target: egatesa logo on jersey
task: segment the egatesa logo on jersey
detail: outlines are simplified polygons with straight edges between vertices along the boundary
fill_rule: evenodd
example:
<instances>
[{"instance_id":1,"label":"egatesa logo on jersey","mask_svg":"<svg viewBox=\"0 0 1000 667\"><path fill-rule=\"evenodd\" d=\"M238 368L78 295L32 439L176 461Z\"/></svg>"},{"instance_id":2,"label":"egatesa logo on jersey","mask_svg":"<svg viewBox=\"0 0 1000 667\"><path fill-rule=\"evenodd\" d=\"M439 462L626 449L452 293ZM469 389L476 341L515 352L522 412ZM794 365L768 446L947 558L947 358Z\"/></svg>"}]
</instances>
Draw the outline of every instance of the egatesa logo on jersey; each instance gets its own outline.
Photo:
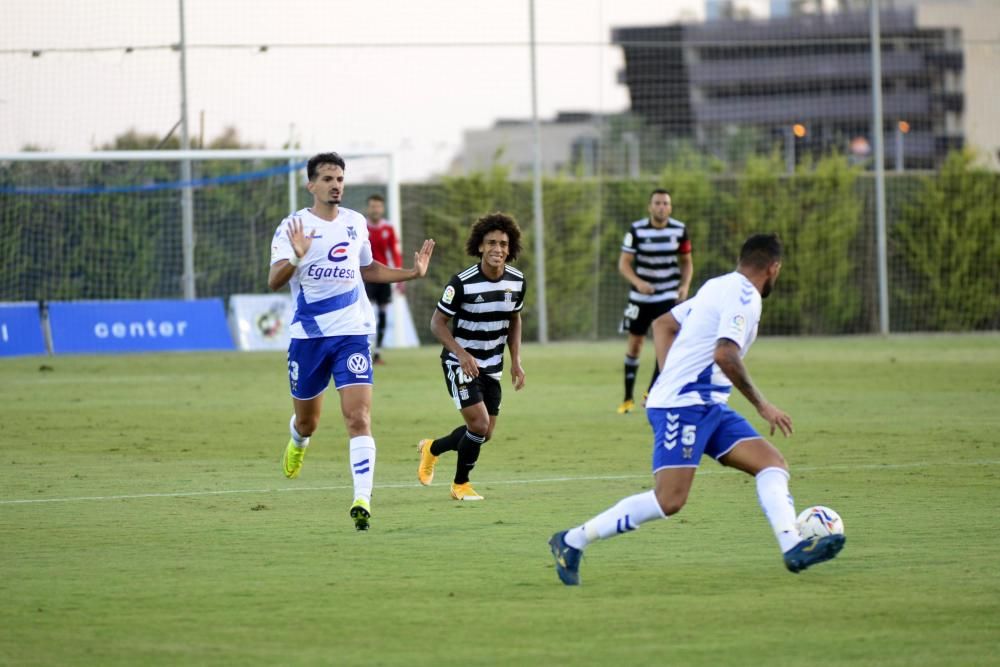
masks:
<instances>
[{"instance_id":1,"label":"egatesa logo on jersey","mask_svg":"<svg viewBox=\"0 0 1000 667\"><path fill-rule=\"evenodd\" d=\"M328 254L329 259L334 262L341 262L346 260L348 256L347 251L350 242L342 242L334 245L330 250Z\"/></svg>"},{"instance_id":2,"label":"egatesa logo on jersey","mask_svg":"<svg viewBox=\"0 0 1000 667\"><path fill-rule=\"evenodd\" d=\"M356 272L353 268L323 266L314 264L309 266L306 276L319 280L327 279L342 280L354 280L356 277ZM348 257L348 252L349 242L342 242L333 246L328 253L328 259L333 262L344 262Z\"/></svg>"}]
</instances>

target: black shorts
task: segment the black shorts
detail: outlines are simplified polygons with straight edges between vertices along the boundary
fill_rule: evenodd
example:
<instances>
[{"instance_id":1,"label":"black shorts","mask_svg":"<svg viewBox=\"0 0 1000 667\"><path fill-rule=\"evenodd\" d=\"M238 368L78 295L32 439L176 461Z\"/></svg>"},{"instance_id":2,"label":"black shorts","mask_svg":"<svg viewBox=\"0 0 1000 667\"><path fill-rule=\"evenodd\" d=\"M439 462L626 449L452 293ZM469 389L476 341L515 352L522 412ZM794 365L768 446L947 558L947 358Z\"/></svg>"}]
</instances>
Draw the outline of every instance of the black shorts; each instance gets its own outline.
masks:
<instances>
[{"instance_id":1,"label":"black shorts","mask_svg":"<svg viewBox=\"0 0 1000 667\"><path fill-rule=\"evenodd\" d=\"M391 284L387 283L365 283L366 292L370 301L379 305L384 305L390 303L392 298L392 293Z\"/></svg>"},{"instance_id":2,"label":"black shorts","mask_svg":"<svg viewBox=\"0 0 1000 667\"><path fill-rule=\"evenodd\" d=\"M502 395L500 381L482 373L474 378L468 378L462 371L460 365L453 361L442 360L442 365L446 386L450 395L459 409L465 408L481 402L485 404L488 414L495 416L499 414Z\"/></svg>"},{"instance_id":3,"label":"black shorts","mask_svg":"<svg viewBox=\"0 0 1000 667\"><path fill-rule=\"evenodd\" d=\"M671 310L675 304L675 300L669 299L658 302L637 304L630 301L626 306L621 326L621 331L627 331L631 334L644 337L648 332L651 324L655 319Z\"/></svg>"}]
</instances>

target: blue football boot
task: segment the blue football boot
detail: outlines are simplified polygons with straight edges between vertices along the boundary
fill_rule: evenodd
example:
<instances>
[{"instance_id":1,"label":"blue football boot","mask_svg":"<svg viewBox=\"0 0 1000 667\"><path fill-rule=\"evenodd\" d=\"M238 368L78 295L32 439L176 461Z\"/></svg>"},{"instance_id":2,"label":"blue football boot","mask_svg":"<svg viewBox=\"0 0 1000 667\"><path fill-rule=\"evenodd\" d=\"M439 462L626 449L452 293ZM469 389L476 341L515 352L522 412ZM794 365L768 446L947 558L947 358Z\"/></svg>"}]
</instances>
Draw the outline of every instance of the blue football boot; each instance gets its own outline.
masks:
<instances>
[{"instance_id":1,"label":"blue football boot","mask_svg":"<svg viewBox=\"0 0 1000 667\"><path fill-rule=\"evenodd\" d=\"M783 555L784 561L787 569L794 573L802 571L813 565L832 559L842 550L847 539L841 534L834 534L821 537L813 537L803 540Z\"/></svg>"},{"instance_id":2,"label":"blue football boot","mask_svg":"<svg viewBox=\"0 0 1000 667\"><path fill-rule=\"evenodd\" d=\"M566 585L579 585L580 581L579 574L579 565L583 555L583 551L566 544L565 537L568 531L562 531L554 534L550 539L549 543L556 565L557 574L562 582Z\"/></svg>"}]
</instances>

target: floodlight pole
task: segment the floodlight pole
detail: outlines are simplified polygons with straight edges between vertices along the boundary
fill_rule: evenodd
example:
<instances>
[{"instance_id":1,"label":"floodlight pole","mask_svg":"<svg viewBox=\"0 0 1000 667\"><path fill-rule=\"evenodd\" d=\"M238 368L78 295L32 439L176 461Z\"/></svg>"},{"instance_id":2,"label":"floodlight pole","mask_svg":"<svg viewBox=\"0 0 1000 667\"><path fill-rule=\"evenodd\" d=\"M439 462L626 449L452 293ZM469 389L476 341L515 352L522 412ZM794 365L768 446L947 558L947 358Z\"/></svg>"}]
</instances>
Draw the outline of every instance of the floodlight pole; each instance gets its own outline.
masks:
<instances>
[{"instance_id":1,"label":"floodlight pole","mask_svg":"<svg viewBox=\"0 0 1000 667\"><path fill-rule=\"evenodd\" d=\"M196 298L194 252L195 241L194 230L193 190L190 184L192 180L192 164L190 159L181 160L181 181L187 184L182 189L181 199L182 217L182 242L183 270L182 279L184 300L192 300ZM190 142L188 120L186 42L184 0L178 0L179 6L180 38L179 42L180 64L181 128L181 150L190 151Z\"/></svg>"},{"instance_id":2,"label":"floodlight pole","mask_svg":"<svg viewBox=\"0 0 1000 667\"><path fill-rule=\"evenodd\" d=\"M885 187L883 125L881 59L879 0L870 0L869 5L873 107L872 130L874 145L876 205L877 261L879 322L879 332L883 335L889 334L889 310Z\"/></svg>"},{"instance_id":3,"label":"floodlight pole","mask_svg":"<svg viewBox=\"0 0 1000 667\"><path fill-rule=\"evenodd\" d=\"M789 175L793 175L795 171L796 158L795 153L795 140L793 124L788 124L784 131L785 139L785 153L786 171Z\"/></svg>"},{"instance_id":4,"label":"floodlight pole","mask_svg":"<svg viewBox=\"0 0 1000 667\"><path fill-rule=\"evenodd\" d=\"M536 58L535 17L535 0L529 0L530 59L531 67L531 89L534 154L533 173L534 252L535 256L537 306L538 310L538 343L548 343L545 265L544 225L542 193L542 157L540 125L538 115Z\"/></svg>"},{"instance_id":5,"label":"floodlight pole","mask_svg":"<svg viewBox=\"0 0 1000 667\"><path fill-rule=\"evenodd\" d=\"M904 134L897 121L897 126L895 129L895 172L904 172Z\"/></svg>"},{"instance_id":6,"label":"floodlight pole","mask_svg":"<svg viewBox=\"0 0 1000 667\"><path fill-rule=\"evenodd\" d=\"M386 196L387 216L395 230L398 244L401 248L403 244L402 223L401 188L398 180L399 168L397 163L398 153L393 152L388 157L388 184ZM393 344L399 347L405 346L405 330L401 323L411 319L405 294L392 298L393 329ZM407 261L405 255L401 255L404 267ZM418 238L416 243L421 243Z\"/></svg>"},{"instance_id":7,"label":"floodlight pole","mask_svg":"<svg viewBox=\"0 0 1000 667\"><path fill-rule=\"evenodd\" d=\"M629 178L633 180L639 180L641 172L640 151L640 144L639 139L636 133L631 131L626 131L621 134L621 138L627 150L627 173ZM595 158L595 163L600 164Z\"/></svg>"}]
</instances>

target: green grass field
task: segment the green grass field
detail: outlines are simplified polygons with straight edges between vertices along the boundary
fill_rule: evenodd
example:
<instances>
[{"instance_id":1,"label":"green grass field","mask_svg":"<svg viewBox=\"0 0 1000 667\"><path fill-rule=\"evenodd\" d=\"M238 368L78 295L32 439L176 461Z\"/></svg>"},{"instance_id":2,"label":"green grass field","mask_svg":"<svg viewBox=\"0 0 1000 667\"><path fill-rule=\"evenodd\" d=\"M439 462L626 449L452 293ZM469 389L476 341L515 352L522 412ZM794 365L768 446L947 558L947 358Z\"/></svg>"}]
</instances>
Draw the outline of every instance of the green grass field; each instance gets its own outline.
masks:
<instances>
[{"instance_id":1,"label":"green grass field","mask_svg":"<svg viewBox=\"0 0 1000 667\"><path fill-rule=\"evenodd\" d=\"M827 504L843 514L849 543L838 559L797 576L785 571L772 533L758 506L752 479L705 460L686 508L676 517L591 547L582 565L583 586L566 589L555 576L546 541L552 532L578 523L649 484L650 434L643 414L617 416L624 342L525 347L526 390L506 392L500 423L473 476L487 501L466 506L450 500L447 487L455 455L444 456L434 487L416 484L416 441L450 431L460 421L445 392L434 348L391 352L378 372L373 421L379 451L372 531L356 533L346 511L352 499L346 441L336 402L331 399L299 480L285 480L278 467L290 413L283 354L207 354L7 359L0 368L0 665L802 665L995 665L1000 641L1000 544L996 519L1000 494L1000 336L761 339L747 361L764 394L794 416L796 434L778 443L791 466L796 505ZM652 349L646 348L640 375L647 380ZM750 416L741 397L732 405Z\"/></svg>"}]
</instances>

